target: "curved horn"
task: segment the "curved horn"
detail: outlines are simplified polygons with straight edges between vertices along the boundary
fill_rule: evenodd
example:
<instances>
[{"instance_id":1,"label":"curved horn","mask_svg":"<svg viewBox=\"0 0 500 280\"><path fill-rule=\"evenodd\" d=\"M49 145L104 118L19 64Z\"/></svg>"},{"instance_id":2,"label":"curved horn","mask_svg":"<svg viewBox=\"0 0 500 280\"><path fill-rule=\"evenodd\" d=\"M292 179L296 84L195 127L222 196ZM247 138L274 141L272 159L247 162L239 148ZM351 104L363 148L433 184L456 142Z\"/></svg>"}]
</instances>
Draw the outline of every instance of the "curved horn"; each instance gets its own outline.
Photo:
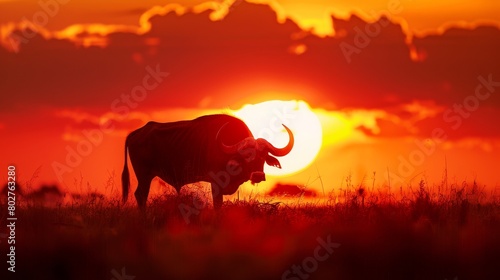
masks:
<instances>
[{"instance_id":1,"label":"curved horn","mask_svg":"<svg viewBox=\"0 0 500 280\"><path fill-rule=\"evenodd\" d=\"M225 154L235 154L238 150L238 144L232 145L231 146L225 145L219 137L219 135L224 128L229 122L227 122L219 129L216 135L216 140L219 146Z\"/></svg>"},{"instance_id":2,"label":"curved horn","mask_svg":"<svg viewBox=\"0 0 500 280\"><path fill-rule=\"evenodd\" d=\"M283 126L286 130L289 136L289 141L287 145L285 147L281 148L277 148L275 147L270 143L266 140L265 140L267 143L267 147L269 151L272 155L280 157L283 156L287 155L292 149L294 145L294 138L293 134L289 128L285 125L283 123Z\"/></svg>"}]
</instances>

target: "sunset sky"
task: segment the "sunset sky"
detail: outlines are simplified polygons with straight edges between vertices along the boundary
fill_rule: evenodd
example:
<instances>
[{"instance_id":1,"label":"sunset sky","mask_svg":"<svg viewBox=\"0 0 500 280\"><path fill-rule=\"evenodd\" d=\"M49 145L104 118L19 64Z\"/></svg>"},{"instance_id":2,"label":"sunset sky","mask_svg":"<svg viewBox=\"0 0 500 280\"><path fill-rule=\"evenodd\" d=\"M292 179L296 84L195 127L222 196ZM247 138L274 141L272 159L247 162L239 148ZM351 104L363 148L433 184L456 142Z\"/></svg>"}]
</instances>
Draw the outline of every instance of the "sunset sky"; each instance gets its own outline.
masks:
<instances>
[{"instance_id":1,"label":"sunset sky","mask_svg":"<svg viewBox=\"0 0 500 280\"><path fill-rule=\"evenodd\" d=\"M415 185L424 178L430 185L441 183L447 170L449 184L476 181L490 190L499 189L500 127L496 122L500 113L500 2L487 0L475 1L385 0L363 1L290 0L276 1L175 1L113 1L51 0L33 1L0 0L0 156L5 172L0 173L1 181L7 178L7 165L16 165L21 185L36 176L36 183L56 183L71 192L94 190L106 192L111 177L118 188L123 162L124 140L127 134L150 120L163 122L194 118L208 113L229 113L241 116L255 104L275 100L274 107L255 106L249 115L272 119L289 112L291 127L301 140L297 154L281 161L286 174L271 176L257 187L245 186L245 190L267 191L275 182L299 183L322 192L345 187L347 178L351 177L352 183L383 188L390 183L392 187ZM259 120L253 131L259 135L270 120ZM317 143L319 151L303 147ZM271 139L278 146L288 139ZM287 172L287 166L299 168L292 173ZM312 163L301 168L309 158Z\"/></svg>"}]
</instances>

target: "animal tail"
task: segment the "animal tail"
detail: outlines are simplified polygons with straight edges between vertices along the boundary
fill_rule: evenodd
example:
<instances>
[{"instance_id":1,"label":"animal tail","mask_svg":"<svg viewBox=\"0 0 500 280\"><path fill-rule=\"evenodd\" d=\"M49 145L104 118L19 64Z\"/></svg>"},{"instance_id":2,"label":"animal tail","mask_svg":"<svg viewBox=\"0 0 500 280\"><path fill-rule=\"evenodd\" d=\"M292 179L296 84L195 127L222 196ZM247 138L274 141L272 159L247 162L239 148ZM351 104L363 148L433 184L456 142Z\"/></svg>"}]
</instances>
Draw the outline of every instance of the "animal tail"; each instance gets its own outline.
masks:
<instances>
[{"instance_id":1,"label":"animal tail","mask_svg":"<svg viewBox=\"0 0 500 280\"><path fill-rule=\"evenodd\" d=\"M130 180L128 166L127 154L128 148L128 142L130 135L128 135L125 142L124 164L124 168L122 174L122 200L124 204L127 201L130 184Z\"/></svg>"}]
</instances>

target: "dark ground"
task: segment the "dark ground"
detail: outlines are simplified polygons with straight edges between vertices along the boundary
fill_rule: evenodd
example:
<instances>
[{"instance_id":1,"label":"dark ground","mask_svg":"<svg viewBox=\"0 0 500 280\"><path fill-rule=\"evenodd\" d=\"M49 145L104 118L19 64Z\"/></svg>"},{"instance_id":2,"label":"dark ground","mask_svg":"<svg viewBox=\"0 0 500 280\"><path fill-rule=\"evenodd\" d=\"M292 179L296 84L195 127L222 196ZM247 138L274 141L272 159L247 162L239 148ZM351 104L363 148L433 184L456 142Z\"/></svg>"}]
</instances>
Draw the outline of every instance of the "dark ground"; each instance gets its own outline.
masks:
<instances>
[{"instance_id":1,"label":"dark ground","mask_svg":"<svg viewBox=\"0 0 500 280\"><path fill-rule=\"evenodd\" d=\"M143 216L132 202L123 207L119 201L98 197L83 202L47 207L28 202L19 204L16 210L16 273L8 272L6 239L1 239L2 275L1 279L136 279L404 279L500 279L500 203L494 201L480 203L472 199L452 197L432 199L425 194L397 200L366 197L358 192L340 202L334 199L320 203L282 203L228 200L218 213L209 205L190 217L187 224L178 206L193 207L193 199L189 196L169 196L150 200L148 209ZM6 220L5 204L2 208L2 220Z\"/></svg>"}]
</instances>

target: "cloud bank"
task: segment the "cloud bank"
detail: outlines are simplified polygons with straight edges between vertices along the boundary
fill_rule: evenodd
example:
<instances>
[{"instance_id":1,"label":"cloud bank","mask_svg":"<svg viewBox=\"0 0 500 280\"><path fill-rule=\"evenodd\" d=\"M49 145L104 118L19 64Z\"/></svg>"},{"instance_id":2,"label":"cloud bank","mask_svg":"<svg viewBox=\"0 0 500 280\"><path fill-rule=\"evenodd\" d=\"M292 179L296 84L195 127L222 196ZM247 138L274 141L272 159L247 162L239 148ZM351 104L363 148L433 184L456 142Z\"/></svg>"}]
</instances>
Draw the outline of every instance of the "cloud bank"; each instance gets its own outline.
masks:
<instances>
[{"instance_id":1,"label":"cloud bank","mask_svg":"<svg viewBox=\"0 0 500 280\"><path fill-rule=\"evenodd\" d=\"M173 108L236 108L246 103L254 103L271 99L304 99L312 106L332 110L348 110L352 109L385 110L388 114L378 120L379 132L361 128L368 135L384 137L412 134L430 135L436 127L445 127L450 137L499 137L500 130L493 120L500 110L500 30L492 26L480 26L473 28L451 28L440 34L409 38L400 25L385 17L369 23L354 15L348 20L331 17L336 36L321 38L303 30L292 20L279 21L274 10L266 5L241 2L234 6L222 20L213 20L211 16L214 10L182 10L178 7L158 8L145 14L137 28L118 26L83 26L56 33L30 29L29 25L10 27L8 36L3 35L4 47L11 38L20 40L17 51L7 47L0 48L1 97L0 110L5 113L43 108L72 109L103 115L130 101L134 103L134 89L143 84L149 69L154 69L165 78L130 110L146 111ZM21 40L31 33L29 40Z\"/></svg>"}]
</instances>

